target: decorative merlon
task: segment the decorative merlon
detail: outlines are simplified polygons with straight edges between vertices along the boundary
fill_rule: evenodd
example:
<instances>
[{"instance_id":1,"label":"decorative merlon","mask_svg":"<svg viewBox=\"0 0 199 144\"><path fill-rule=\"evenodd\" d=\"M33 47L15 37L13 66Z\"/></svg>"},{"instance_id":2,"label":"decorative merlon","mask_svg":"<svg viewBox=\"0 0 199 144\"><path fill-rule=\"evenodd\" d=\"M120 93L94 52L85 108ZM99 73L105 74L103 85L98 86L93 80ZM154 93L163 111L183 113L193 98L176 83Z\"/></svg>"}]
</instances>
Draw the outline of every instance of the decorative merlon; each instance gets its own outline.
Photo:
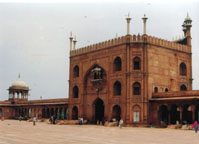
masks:
<instances>
[{"instance_id":1,"label":"decorative merlon","mask_svg":"<svg viewBox=\"0 0 199 144\"><path fill-rule=\"evenodd\" d=\"M184 52L191 53L191 47L174 42L165 40L150 36L146 35L132 35L134 36L130 36L130 43L142 43L144 42L150 44L156 45L162 47L166 47L166 48ZM103 49L118 45L125 44L126 42L126 36L124 36L116 38L106 41L91 45L81 48L74 50L70 52L70 56L80 55L81 54L90 52L95 51L101 49Z\"/></svg>"}]
</instances>

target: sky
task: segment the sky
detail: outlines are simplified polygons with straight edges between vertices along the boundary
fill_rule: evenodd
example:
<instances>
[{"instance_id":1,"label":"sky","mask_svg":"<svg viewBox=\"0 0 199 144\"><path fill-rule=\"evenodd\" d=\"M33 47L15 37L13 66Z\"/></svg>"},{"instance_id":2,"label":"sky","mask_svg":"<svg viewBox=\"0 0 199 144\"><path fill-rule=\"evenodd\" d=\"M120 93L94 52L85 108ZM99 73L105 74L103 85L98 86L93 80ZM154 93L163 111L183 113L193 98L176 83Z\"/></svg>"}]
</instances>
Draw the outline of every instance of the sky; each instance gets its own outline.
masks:
<instances>
[{"instance_id":1,"label":"sky","mask_svg":"<svg viewBox=\"0 0 199 144\"><path fill-rule=\"evenodd\" d=\"M148 18L147 23L147 34L156 37L168 40L172 40L177 37L183 37L183 32L181 26L188 12L193 21L192 24L193 26L191 30L192 38L192 49L193 85L193 89L195 90L199 89L199 72L198 68L199 54L199 1L183 2L163 2L159 3L154 1L150 2L126 2L118 1L117 3L109 2L98 3L92 2L83 3L77 2L71 3L73 2L65 3L61 2L55 3L36 3L16 3L12 2L6 3L0 1L0 100L8 100L8 93L7 89L17 79L20 72L22 80L28 85L31 90L29 99L40 99L63 98L68 97L69 62L69 38L71 30L77 39L77 48L79 48L114 38L115 38L116 34L123 37L126 33L126 21L125 19L129 12L131 17L130 32L132 34L143 34L143 25L142 18L145 13Z\"/></svg>"}]
</instances>

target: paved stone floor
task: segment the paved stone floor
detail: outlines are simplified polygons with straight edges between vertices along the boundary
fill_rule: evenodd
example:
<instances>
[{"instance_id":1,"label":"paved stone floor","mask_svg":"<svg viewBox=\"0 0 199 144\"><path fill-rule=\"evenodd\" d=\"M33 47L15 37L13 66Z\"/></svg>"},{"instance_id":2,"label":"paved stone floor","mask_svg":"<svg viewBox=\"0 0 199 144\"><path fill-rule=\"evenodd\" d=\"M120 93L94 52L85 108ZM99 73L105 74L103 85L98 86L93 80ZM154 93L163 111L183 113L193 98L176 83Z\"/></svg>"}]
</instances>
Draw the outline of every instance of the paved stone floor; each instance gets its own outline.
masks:
<instances>
[{"instance_id":1,"label":"paved stone floor","mask_svg":"<svg viewBox=\"0 0 199 144\"><path fill-rule=\"evenodd\" d=\"M139 128L127 127L120 129L117 127L107 127L92 125L85 125L81 126L77 125L52 125L40 122L36 122L36 126L33 126L31 122L22 121L20 122L16 120L7 120L3 121L0 121L0 144L199 144L199 133L195 134L194 131L181 130L169 129L147 128Z\"/></svg>"}]
</instances>

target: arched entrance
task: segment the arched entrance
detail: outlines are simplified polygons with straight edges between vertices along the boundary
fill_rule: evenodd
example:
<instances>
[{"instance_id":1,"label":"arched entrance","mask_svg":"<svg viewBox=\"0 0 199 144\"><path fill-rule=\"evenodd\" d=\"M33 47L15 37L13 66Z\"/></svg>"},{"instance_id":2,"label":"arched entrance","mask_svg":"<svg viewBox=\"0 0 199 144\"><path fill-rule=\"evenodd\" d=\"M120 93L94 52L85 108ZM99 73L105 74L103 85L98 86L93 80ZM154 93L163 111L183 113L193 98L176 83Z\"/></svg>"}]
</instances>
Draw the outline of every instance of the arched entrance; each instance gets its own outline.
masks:
<instances>
[{"instance_id":1,"label":"arched entrance","mask_svg":"<svg viewBox=\"0 0 199 144\"><path fill-rule=\"evenodd\" d=\"M121 117L121 109L119 105L115 105L113 108L112 113L112 118L114 118L118 121L120 121Z\"/></svg>"},{"instance_id":2,"label":"arched entrance","mask_svg":"<svg viewBox=\"0 0 199 144\"><path fill-rule=\"evenodd\" d=\"M75 105L72 110L72 120L77 120L78 118L78 109Z\"/></svg>"},{"instance_id":3,"label":"arched entrance","mask_svg":"<svg viewBox=\"0 0 199 144\"><path fill-rule=\"evenodd\" d=\"M2 116L2 109L0 107L0 119Z\"/></svg>"},{"instance_id":4,"label":"arched entrance","mask_svg":"<svg viewBox=\"0 0 199 144\"><path fill-rule=\"evenodd\" d=\"M96 124L99 120L99 122L102 121L103 117L104 119L104 104L103 100L102 100L99 98L97 98L94 103L94 108L95 116L95 120Z\"/></svg>"},{"instance_id":5,"label":"arched entrance","mask_svg":"<svg viewBox=\"0 0 199 144\"><path fill-rule=\"evenodd\" d=\"M182 123L186 123L191 124L192 122L192 115L191 106L189 105L185 105L183 106L182 117Z\"/></svg>"},{"instance_id":6,"label":"arched entrance","mask_svg":"<svg viewBox=\"0 0 199 144\"><path fill-rule=\"evenodd\" d=\"M170 119L170 123L172 124L176 124L177 121L180 122L180 113L179 109L180 109L177 105L173 105L171 106Z\"/></svg>"},{"instance_id":7,"label":"arched entrance","mask_svg":"<svg viewBox=\"0 0 199 144\"><path fill-rule=\"evenodd\" d=\"M165 122L165 124L168 124L168 110L167 106L163 105L161 105L159 109L159 120Z\"/></svg>"}]
</instances>

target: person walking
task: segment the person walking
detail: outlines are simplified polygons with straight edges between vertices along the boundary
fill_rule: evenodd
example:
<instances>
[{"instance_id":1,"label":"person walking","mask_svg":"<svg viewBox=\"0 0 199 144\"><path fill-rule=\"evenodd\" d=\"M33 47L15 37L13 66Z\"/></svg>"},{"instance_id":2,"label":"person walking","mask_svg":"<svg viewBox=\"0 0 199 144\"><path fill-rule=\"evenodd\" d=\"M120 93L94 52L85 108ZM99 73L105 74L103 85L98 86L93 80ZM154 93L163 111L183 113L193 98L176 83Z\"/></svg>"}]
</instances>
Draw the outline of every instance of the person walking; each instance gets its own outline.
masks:
<instances>
[{"instance_id":1,"label":"person walking","mask_svg":"<svg viewBox=\"0 0 199 144\"><path fill-rule=\"evenodd\" d=\"M36 117L37 116L33 117L33 124L35 127L36 123Z\"/></svg>"},{"instance_id":2,"label":"person walking","mask_svg":"<svg viewBox=\"0 0 199 144\"><path fill-rule=\"evenodd\" d=\"M119 127L122 128L123 124L124 123L122 119L120 119L119 123Z\"/></svg>"},{"instance_id":3,"label":"person walking","mask_svg":"<svg viewBox=\"0 0 199 144\"><path fill-rule=\"evenodd\" d=\"M194 128L196 134L198 130L198 122L196 120L192 126L192 128Z\"/></svg>"}]
</instances>

